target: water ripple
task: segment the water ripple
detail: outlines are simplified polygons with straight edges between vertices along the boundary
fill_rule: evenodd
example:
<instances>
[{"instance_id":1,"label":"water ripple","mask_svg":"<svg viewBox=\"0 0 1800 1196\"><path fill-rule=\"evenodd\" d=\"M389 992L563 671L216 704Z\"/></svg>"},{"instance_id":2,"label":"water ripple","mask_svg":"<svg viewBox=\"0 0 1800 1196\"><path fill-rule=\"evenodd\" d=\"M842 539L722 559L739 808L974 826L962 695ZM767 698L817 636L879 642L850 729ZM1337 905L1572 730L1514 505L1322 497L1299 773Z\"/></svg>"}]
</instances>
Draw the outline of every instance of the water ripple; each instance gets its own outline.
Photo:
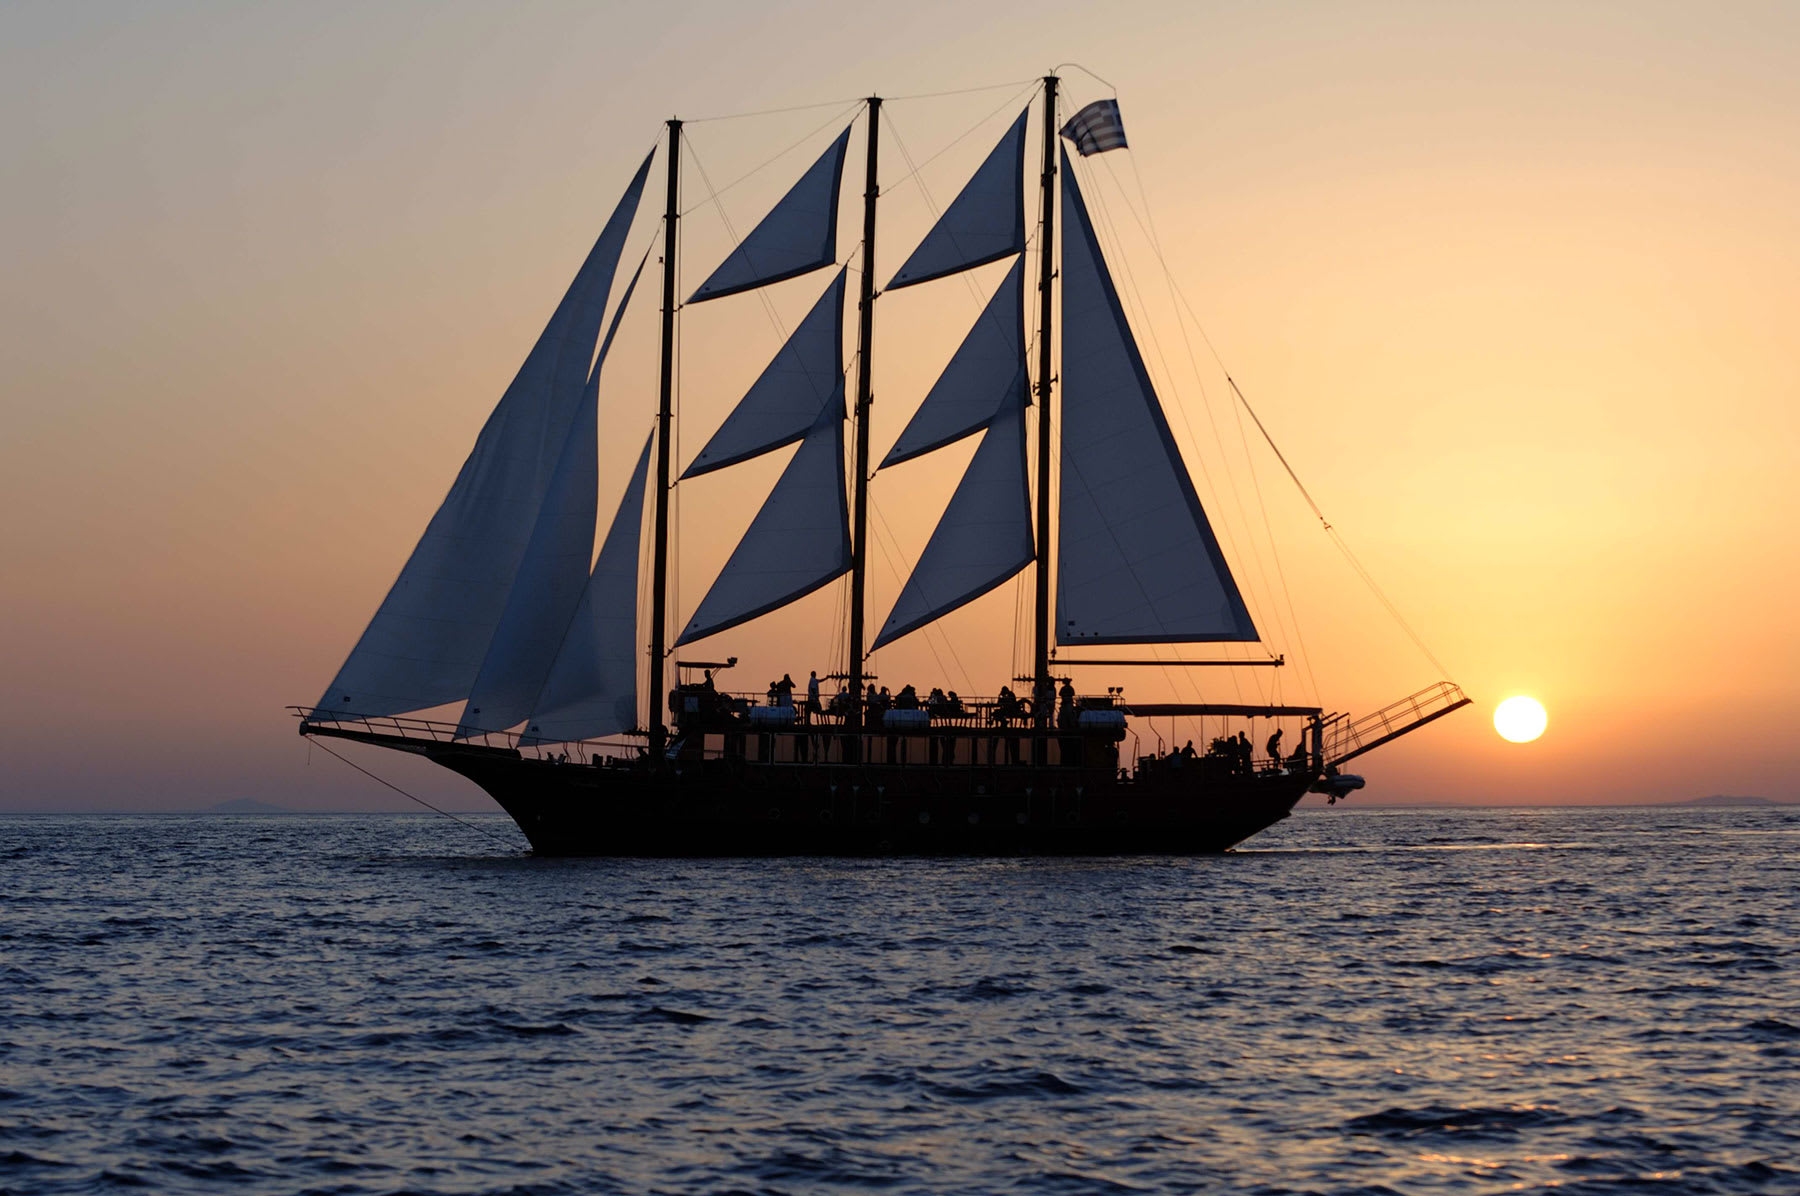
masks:
<instances>
[{"instance_id":1,"label":"water ripple","mask_svg":"<svg viewBox=\"0 0 1800 1196\"><path fill-rule=\"evenodd\" d=\"M1790 850L1800 816L1784 810L1350 811L1307 811L1233 856L1197 860L549 861L501 853L465 830L425 818L0 818L0 1192L19 1193L476 1194L799 1192L1676 1193L1800 1192L1799 862Z\"/></svg>"}]
</instances>

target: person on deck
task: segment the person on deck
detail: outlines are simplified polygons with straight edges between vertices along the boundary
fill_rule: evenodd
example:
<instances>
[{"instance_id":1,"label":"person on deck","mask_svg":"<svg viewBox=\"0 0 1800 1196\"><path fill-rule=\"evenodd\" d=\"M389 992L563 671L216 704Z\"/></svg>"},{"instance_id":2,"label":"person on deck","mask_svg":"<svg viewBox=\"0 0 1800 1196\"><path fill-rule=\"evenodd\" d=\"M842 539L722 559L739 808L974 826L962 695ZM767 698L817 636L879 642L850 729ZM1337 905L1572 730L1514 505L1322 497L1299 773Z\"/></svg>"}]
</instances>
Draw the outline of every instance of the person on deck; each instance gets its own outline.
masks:
<instances>
[{"instance_id":1,"label":"person on deck","mask_svg":"<svg viewBox=\"0 0 1800 1196\"><path fill-rule=\"evenodd\" d=\"M1076 695L1071 681L1065 677L1059 692L1059 704L1058 713L1059 723L1066 728L1073 726L1076 721Z\"/></svg>"},{"instance_id":2,"label":"person on deck","mask_svg":"<svg viewBox=\"0 0 1800 1196\"><path fill-rule=\"evenodd\" d=\"M820 681L815 669L810 673L807 688L807 712L810 717L822 712L820 693Z\"/></svg>"},{"instance_id":3,"label":"person on deck","mask_svg":"<svg viewBox=\"0 0 1800 1196\"><path fill-rule=\"evenodd\" d=\"M774 684L773 689L776 695L776 704L785 707L793 706L792 695L796 685L790 674L784 673L782 679Z\"/></svg>"},{"instance_id":4,"label":"person on deck","mask_svg":"<svg viewBox=\"0 0 1800 1196\"><path fill-rule=\"evenodd\" d=\"M1278 727L1266 742L1266 752L1271 761L1281 761L1280 743L1283 733Z\"/></svg>"},{"instance_id":5,"label":"person on deck","mask_svg":"<svg viewBox=\"0 0 1800 1196\"><path fill-rule=\"evenodd\" d=\"M1239 770L1247 774L1252 771L1253 763L1253 748L1244 731L1239 731L1236 736L1236 748Z\"/></svg>"}]
</instances>

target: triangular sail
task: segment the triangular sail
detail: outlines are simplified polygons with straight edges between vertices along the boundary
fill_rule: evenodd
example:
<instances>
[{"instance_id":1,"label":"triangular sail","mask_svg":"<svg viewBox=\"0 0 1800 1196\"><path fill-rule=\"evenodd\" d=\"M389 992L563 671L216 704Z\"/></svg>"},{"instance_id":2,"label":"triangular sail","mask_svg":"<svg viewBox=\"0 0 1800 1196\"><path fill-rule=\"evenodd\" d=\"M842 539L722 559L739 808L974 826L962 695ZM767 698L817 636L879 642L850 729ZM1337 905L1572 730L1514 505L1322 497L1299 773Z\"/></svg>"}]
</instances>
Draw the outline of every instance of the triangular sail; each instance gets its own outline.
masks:
<instances>
[{"instance_id":1,"label":"triangular sail","mask_svg":"<svg viewBox=\"0 0 1800 1196\"><path fill-rule=\"evenodd\" d=\"M500 618L581 398L612 279L651 164L645 159L529 356L488 420L452 486L372 620L318 704L320 714L386 715L435 706L468 697Z\"/></svg>"},{"instance_id":2,"label":"triangular sail","mask_svg":"<svg viewBox=\"0 0 1800 1196\"><path fill-rule=\"evenodd\" d=\"M681 645L721 632L801 598L849 571L851 563L844 457L844 405L841 385L831 405L804 439L677 642Z\"/></svg>"},{"instance_id":3,"label":"triangular sail","mask_svg":"<svg viewBox=\"0 0 1800 1196\"><path fill-rule=\"evenodd\" d=\"M610 347L641 273L641 262L617 309L594 364L581 405L567 435L560 458L506 604L465 707L458 734L503 730L525 719L549 671L584 588L592 555L597 503L597 411L599 380Z\"/></svg>"},{"instance_id":4,"label":"triangular sail","mask_svg":"<svg viewBox=\"0 0 1800 1196\"><path fill-rule=\"evenodd\" d=\"M637 628L638 579L641 531L651 439L647 441L627 486L562 643L529 717L522 743L563 742L615 734L637 726L639 642Z\"/></svg>"},{"instance_id":5,"label":"triangular sail","mask_svg":"<svg viewBox=\"0 0 1800 1196\"><path fill-rule=\"evenodd\" d=\"M718 298L798 276L835 262L840 182L850 130L848 126L832 144L689 299L689 303Z\"/></svg>"},{"instance_id":6,"label":"triangular sail","mask_svg":"<svg viewBox=\"0 0 1800 1196\"><path fill-rule=\"evenodd\" d=\"M1024 568L1034 557L1031 503L1027 475L1023 402L1018 400L993 419L943 515L873 646L875 650L991 591Z\"/></svg>"},{"instance_id":7,"label":"triangular sail","mask_svg":"<svg viewBox=\"0 0 1800 1196\"><path fill-rule=\"evenodd\" d=\"M1021 113L887 286L889 290L931 280L1023 252L1025 245L1023 178L1026 122L1029 109Z\"/></svg>"},{"instance_id":8,"label":"triangular sail","mask_svg":"<svg viewBox=\"0 0 1800 1196\"><path fill-rule=\"evenodd\" d=\"M1018 258L880 466L886 468L954 442L986 426L997 413L1024 404L1026 384L1023 309L1023 257Z\"/></svg>"},{"instance_id":9,"label":"triangular sail","mask_svg":"<svg viewBox=\"0 0 1800 1196\"><path fill-rule=\"evenodd\" d=\"M841 270L683 475L686 479L731 465L803 438L838 390L843 376L843 318L846 272Z\"/></svg>"},{"instance_id":10,"label":"triangular sail","mask_svg":"<svg viewBox=\"0 0 1800 1196\"><path fill-rule=\"evenodd\" d=\"M1060 527L1057 582L1057 639L1060 644L1243 641L1259 638L1193 487L1121 307L1065 150L1062 165L1063 208Z\"/></svg>"}]
</instances>

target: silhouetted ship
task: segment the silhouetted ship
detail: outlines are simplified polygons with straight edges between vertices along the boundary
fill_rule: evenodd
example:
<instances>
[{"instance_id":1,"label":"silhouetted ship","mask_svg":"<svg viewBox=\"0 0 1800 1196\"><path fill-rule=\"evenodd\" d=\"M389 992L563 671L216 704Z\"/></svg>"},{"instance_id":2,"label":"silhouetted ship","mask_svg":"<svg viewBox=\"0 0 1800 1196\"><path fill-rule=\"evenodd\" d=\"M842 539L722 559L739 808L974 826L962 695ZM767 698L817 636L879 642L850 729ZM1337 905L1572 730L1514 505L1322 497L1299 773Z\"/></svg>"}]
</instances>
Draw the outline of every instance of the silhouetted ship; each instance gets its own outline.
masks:
<instances>
[{"instance_id":1,"label":"silhouetted ship","mask_svg":"<svg viewBox=\"0 0 1800 1196\"><path fill-rule=\"evenodd\" d=\"M879 469L976 435L980 444L887 619L864 647L874 273L860 269L854 409L848 409L843 324L850 270L842 267L681 480L798 444L734 552L675 640L675 647L717 636L849 576L842 672L744 695L724 692L715 674L736 661L671 661L669 585L681 122L667 124L659 413L596 558L598 389L608 351L649 255L627 282L603 341L599 335L618 263L652 165L646 158L373 620L316 706L297 709L301 731L419 753L491 793L541 854L698 855L814 853L1191 853L1223 850L1285 817L1308 790L1342 796L1363 783L1341 769L1353 757L1467 703L1447 681L1358 720L1313 706L1129 702L1121 686L1076 688L1074 669L1280 665L1282 660L1073 659L1082 648L1261 641L1180 454L1123 310L1060 131L1082 157L1125 147L1116 102L1102 99L1057 128L1058 79L1051 75L886 286L894 291L1011 258L1011 267ZM873 261L881 100L873 98L685 303L710 302L837 265L838 201L847 148L859 120L867 142L861 263ZM1033 666L995 698L877 688L867 655L991 591L1034 566ZM1025 198L1028 119L1041 114L1041 207L1037 255L1035 373L1028 362ZM1221 731L1199 750L1121 755L1133 719L1190 718ZM637 614L647 492L651 594L642 635ZM1292 736L1252 747L1253 719ZM413 716L456 701L464 708L455 722ZM640 670L656 700L640 714Z\"/></svg>"}]
</instances>

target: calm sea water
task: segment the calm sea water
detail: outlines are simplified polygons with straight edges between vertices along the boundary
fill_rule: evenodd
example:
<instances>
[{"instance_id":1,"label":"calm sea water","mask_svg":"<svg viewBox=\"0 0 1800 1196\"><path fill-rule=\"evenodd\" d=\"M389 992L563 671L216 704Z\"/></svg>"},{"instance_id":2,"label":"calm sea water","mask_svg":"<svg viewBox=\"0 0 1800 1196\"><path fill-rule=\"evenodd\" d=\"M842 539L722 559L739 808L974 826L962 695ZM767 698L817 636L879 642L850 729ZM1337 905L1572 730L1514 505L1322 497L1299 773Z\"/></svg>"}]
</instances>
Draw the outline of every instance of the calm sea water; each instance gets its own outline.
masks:
<instances>
[{"instance_id":1,"label":"calm sea water","mask_svg":"<svg viewBox=\"0 0 1800 1196\"><path fill-rule=\"evenodd\" d=\"M38 1195L135 1189L170 1193L1031 1192L1800 1192L1800 810L1358 811L1307 811L1230 856L1190 860L545 862L442 819L401 817L7 817L0 830L0 1191ZM502 818L480 826L523 847Z\"/></svg>"}]
</instances>

